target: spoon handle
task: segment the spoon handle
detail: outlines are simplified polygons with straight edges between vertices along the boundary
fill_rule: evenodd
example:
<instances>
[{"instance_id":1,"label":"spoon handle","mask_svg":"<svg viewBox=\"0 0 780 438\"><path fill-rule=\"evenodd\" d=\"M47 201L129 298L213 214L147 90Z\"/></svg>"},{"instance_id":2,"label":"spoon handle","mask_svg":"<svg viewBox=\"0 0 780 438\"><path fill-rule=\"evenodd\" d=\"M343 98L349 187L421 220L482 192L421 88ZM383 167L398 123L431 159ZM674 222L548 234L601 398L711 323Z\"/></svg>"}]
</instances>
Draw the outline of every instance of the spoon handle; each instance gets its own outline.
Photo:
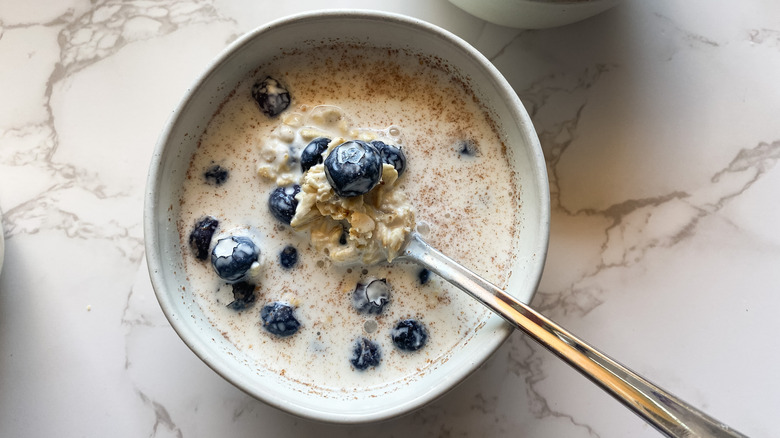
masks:
<instances>
[{"instance_id":1,"label":"spoon handle","mask_svg":"<svg viewBox=\"0 0 780 438\"><path fill-rule=\"evenodd\" d=\"M625 405L661 432L670 437L745 437L743 435L688 404L638 375L579 339L555 323L430 246L415 231L412 235L401 257L414 261L436 273L447 281L460 288L498 314L515 327L523 331L568 363Z\"/></svg>"}]
</instances>

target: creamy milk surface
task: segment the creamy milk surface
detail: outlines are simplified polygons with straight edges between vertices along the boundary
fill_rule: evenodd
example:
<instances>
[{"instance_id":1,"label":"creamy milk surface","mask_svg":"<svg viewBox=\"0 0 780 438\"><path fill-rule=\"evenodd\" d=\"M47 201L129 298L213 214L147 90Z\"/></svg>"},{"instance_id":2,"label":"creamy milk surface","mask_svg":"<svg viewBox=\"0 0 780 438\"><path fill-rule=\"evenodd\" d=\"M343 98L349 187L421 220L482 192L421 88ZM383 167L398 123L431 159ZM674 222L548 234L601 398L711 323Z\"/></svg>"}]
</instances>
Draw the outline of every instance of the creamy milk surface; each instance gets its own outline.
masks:
<instances>
[{"instance_id":1,"label":"creamy milk surface","mask_svg":"<svg viewBox=\"0 0 780 438\"><path fill-rule=\"evenodd\" d=\"M368 265L339 265L313 247L308 232L297 232L271 215L268 208L269 193L278 186L300 181L301 173L296 158L313 132L381 140L401 147L407 158L407 169L395 184L407 198L427 242L502 288L507 283L518 231L519 190L505 148L490 119L470 90L439 61L392 50L349 47L323 47L292 53L260 67L231 94L209 124L192 159L183 191L178 225L190 290L216 330L247 356L243 360L319 390L352 391L384 385L423 372L438 362L478 329L488 312L482 305L433 274L425 285L419 281L420 267L405 261ZM196 260L187 241L195 222L209 214L220 222L211 244L228 235L247 235L260 246L260 261L253 271L257 299L251 307L238 311L226 307L233 300L232 287L216 275L210 261ZM390 301L380 315L360 314L353 308L352 295L357 283L368 278L385 279L391 290ZM291 103L283 113L271 118L260 112L250 92L253 84L270 75L289 91ZM263 329L259 313L265 304L276 301L292 304L301 327L293 336L278 337ZM405 352L393 345L390 334L397 321L410 318L420 321L428 331L428 343L418 351ZM358 371L350 362L355 342L361 336L380 344L381 361L378 366ZM267 155L273 149L286 153L289 173L262 171L274 158ZM297 248L299 261L292 269L282 268L278 256L287 245ZM229 172L221 185L209 184L203 174L215 164ZM316 116L324 108L336 114L337 120Z\"/></svg>"}]
</instances>

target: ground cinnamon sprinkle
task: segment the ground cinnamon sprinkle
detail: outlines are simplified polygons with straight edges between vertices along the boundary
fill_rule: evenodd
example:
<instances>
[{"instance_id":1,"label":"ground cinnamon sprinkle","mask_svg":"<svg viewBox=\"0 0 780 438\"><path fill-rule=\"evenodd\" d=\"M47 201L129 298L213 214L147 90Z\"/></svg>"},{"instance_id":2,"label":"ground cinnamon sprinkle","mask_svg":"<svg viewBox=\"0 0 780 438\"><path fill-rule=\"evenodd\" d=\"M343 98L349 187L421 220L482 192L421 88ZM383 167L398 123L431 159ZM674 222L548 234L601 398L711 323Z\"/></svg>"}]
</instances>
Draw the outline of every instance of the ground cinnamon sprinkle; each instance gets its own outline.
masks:
<instances>
[{"instance_id":1,"label":"ground cinnamon sprinkle","mask_svg":"<svg viewBox=\"0 0 780 438\"><path fill-rule=\"evenodd\" d=\"M264 118L246 92L254 79L271 76L280 80L291 92L290 110L308 115L319 105L339 105L355 125L380 130L397 127L399 143L408 157L407 174L399 180L400 188L409 195L418 219L429 226L428 242L501 286L509 274L503 269L512 265L511 247L516 235L519 194L502 138L491 115L470 82L439 57L421 56L404 50L383 48L369 49L360 44L313 43L287 52L254 70L246 83L231 92L209 125L190 164L178 225L184 252L190 225L201 215L212 214L221 219L220 234L237 229L260 233L266 265L257 288L257 304L239 315L226 311L229 291L215 280L209 265L184 258L197 301L210 321L246 356L245 360L309 387L311 391L348 390L386 383L427 369L477 329L486 310L433 276L424 287L417 282L418 267L404 264L351 269L334 266L286 226L274 222L266 210L270 186L255 175L257 148L281 122ZM385 314L375 317L377 328L371 335L363 331L366 316L357 314L351 304L352 291L359 280L369 276L386 279L392 286L392 298ZM302 325L297 335L279 341L261 330L257 313L264 303L276 300L294 302ZM413 355L399 353L386 335L397 319L408 316L421 319L430 330L429 345ZM354 371L348 360L351 346L357 336L370 336L382 344L382 366L360 373ZM219 191L198 186L204 164L214 161L231 169L231 178ZM291 244L297 247L301 261L291 272L281 269L276 260L280 247ZM479 151L473 155L461 153L463 142L472 142Z\"/></svg>"}]
</instances>

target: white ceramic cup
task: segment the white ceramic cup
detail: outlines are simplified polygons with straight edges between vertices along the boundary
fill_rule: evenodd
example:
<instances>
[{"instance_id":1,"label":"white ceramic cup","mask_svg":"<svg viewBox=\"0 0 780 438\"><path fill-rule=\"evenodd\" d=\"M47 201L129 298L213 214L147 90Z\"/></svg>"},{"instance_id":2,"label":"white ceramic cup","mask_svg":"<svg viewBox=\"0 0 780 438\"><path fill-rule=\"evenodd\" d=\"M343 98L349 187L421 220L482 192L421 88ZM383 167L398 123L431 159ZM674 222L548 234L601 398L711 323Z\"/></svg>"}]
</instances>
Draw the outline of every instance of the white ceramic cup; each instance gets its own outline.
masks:
<instances>
[{"instance_id":1,"label":"white ceramic cup","mask_svg":"<svg viewBox=\"0 0 780 438\"><path fill-rule=\"evenodd\" d=\"M453 4L473 15L486 21L503 26L526 29L537 29L555 27L569 24L586 19L605 11L617 5L622 0L448 0Z\"/></svg>"},{"instance_id":2,"label":"white ceramic cup","mask_svg":"<svg viewBox=\"0 0 780 438\"><path fill-rule=\"evenodd\" d=\"M187 345L211 368L233 384L264 402L297 415L316 420L344 423L360 423L387 419L416 409L446 392L472 372L492 354L513 330L499 317L489 314L475 333L422 373L406 379L360 392L318 391L264 369L243 354L211 326L196 302L186 277L180 240L176 225L180 192L190 160L201 134L218 107L239 82L257 66L288 50L316 41L340 41L354 44L407 49L419 53L438 56L460 71L481 99L492 111L508 146L513 149L513 165L518 174L522 201L521 212L523 229L507 291L522 301L530 300L539 282L546 253L549 229L549 193L545 164L538 140L528 115L514 91L493 65L476 50L453 34L425 22L394 14L359 11L322 11L294 16L267 24L239 38L211 63L185 95L165 126L155 150L149 172L145 205L145 242L149 272L159 303L172 326Z\"/></svg>"}]
</instances>

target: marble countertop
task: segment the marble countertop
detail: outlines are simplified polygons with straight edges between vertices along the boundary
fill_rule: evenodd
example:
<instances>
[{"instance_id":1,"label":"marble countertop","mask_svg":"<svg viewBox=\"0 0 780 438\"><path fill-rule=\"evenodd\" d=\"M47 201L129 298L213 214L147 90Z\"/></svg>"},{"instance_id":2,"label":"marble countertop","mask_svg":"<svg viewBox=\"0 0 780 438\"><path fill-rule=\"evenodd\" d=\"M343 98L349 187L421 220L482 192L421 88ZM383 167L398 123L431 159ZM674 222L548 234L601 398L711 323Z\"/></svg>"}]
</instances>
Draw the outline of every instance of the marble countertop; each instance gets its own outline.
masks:
<instances>
[{"instance_id":1,"label":"marble countertop","mask_svg":"<svg viewBox=\"0 0 780 438\"><path fill-rule=\"evenodd\" d=\"M84 0L0 2L0 208L4 212L5 260L0 279L0 436L120 437L305 436L390 437L394 436L655 437L659 433L522 333L515 333L482 368L447 395L412 414L377 425L343 426L314 423L280 412L244 394L211 371L178 338L158 307L147 273L143 244L142 211L147 169L155 141L172 108L209 60L239 35L270 20L321 6L315 1L281 2L238 0L88 1ZM549 167L552 207L551 243L545 272L533 306L654 382L751 437L779 436L780 344L775 336L780 326L780 121L780 3L768 0L734 2L630 0L597 17L562 28L524 31L487 24L444 1L342 0L328 6L388 10L424 19L456 33L484 53L509 80L534 120Z\"/></svg>"}]
</instances>

